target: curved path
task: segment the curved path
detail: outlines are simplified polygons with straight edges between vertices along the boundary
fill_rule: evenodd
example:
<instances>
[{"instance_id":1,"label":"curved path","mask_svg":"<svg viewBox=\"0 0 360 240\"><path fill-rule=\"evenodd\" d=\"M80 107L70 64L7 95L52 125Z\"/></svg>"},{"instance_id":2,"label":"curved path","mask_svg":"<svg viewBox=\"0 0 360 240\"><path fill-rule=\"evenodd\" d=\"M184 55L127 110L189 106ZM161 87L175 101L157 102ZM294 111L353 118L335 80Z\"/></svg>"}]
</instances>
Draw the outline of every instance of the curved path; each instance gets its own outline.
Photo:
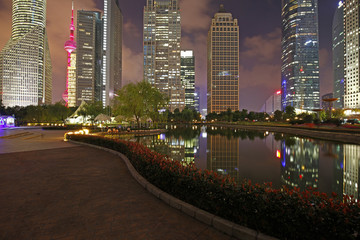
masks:
<instances>
[{"instance_id":1,"label":"curved path","mask_svg":"<svg viewBox=\"0 0 360 240\"><path fill-rule=\"evenodd\" d=\"M0 180L0 239L37 239L127 239L131 240L142 239L233 239L165 204L160 200L151 195L134 180L122 160L107 152L89 147L75 145L61 142L62 132L56 132L36 130L18 130L10 133L0 133L1 136L10 136L5 138L0 138ZM23 134L28 131L33 134Z\"/></svg>"}]
</instances>

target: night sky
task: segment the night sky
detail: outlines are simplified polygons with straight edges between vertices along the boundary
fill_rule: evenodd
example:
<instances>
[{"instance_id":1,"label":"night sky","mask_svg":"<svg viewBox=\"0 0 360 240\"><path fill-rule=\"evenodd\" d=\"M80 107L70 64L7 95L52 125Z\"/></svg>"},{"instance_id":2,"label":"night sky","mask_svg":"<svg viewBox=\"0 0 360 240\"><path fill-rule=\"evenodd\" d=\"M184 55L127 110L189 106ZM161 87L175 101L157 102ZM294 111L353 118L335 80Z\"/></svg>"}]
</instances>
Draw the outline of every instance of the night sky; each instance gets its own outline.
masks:
<instances>
[{"instance_id":1,"label":"night sky","mask_svg":"<svg viewBox=\"0 0 360 240\"><path fill-rule=\"evenodd\" d=\"M232 13L234 17L238 19L240 30L240 109L244 108L253 111L259 111L264 102L271 94L280 89L281 43L281 0L181 0L182 30L182 49L195 49L196 65L196 85L201 87L201 108L206 108L206 44L207 34L212 18L219 8L219 4L223 3L227 11ZM62 46L69 37L69 28L71 12L71 0L65 0L59 1L47 0L47 28L53 67L53 102L59 101L65 88L66 70L66 53ZM142 45L143 11L146 0L119 0L124 17L123 68L123 83L142 81ZM321 95L331 92L333 88L331 45L331 31L333 15L338 5L339 0L319 0L320 61L320 71ZM11 0L0 0L0 28L2 33L0 37L0 48L2 49L11 36ZM103 10L103 0L75 0L75 10Z\"/></svg>"}]
</instances>

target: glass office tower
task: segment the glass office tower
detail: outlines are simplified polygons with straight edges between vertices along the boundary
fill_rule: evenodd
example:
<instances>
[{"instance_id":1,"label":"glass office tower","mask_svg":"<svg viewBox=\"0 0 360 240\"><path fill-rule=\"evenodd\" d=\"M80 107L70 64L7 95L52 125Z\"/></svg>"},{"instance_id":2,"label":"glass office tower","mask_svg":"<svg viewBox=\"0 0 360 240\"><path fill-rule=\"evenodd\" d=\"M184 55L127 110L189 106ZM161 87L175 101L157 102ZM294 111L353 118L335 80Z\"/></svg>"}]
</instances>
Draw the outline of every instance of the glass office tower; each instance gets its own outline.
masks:
<instances>
[{"instance_id":1,"label":"glass office tower","mask_svg":"<svg viewBox=\"0 0 360 240\"><path fill-rule=\"evenodd\" d=\"M185 105L185 90L182 84L180 72L181 64L180 48L181 36L181 23L179 1L175 0L147 0L147 4L144 8L143 50L144 52L144 80L147 81L163 93L169 98L170 110L172 111L179 107L181 112Z\"/></svg>"},{"instance_id":2,"label":"glass office tower","mask_svg":"<svg viewBox=\"0 0 360 240\"><path fill-rule=\"evenodd\" d=\"M46 31L46 0L13 0L12 5L12 34L10 39L0 53L0 98L4 106L23 106L43 104L51 104L52 98L52 69L48 41Z\"/></svg>"},{"instance_id":3,"label":"glass office tower","mask_svg":"<svg viewBox=\"0 0 360 240\"><path fill-rule=\"evenodd\" d=\"M76 73L76 105L79 107L82 101L99 101L101 100L99 96L101 80L101 63L100 65L102 55L101 54L101 34L102 26L101 13L96 11L89 11L79 10L77 14L77 40Z\"/></svg>"},{"instance_id":4,"label":"glass office tower","mask_svg":"<svg viewBox=\"0 0 360 240\"><path fill-rule=\"evenodd\" d=\"M181 78L183 86L185 89L185 106L190 109L195 109L195 59L194 52L191 50L183 50L185 51L181 51Z\"/></svg>"},{"instance_id":5,"label":"glass office tower","mask_svg":"<svg viewBox=\"0 0 360 240\"><path fill-rule=\"evenodd\" d=\"M123 16L119 4L118 0L104 0L103 30L102 38L103 36L102 45L103 43L102 55L102 82L101 97L104 107L111 105L116 92L121 89L122 85L122 38Z\"/></svg>"},{"instance_id":6,"label":"glass office tower","mask_svg":"<svg viewBox=\"0 0 360 240\"><path fill-rule=\"evenodd\" d=\"M360 74L359 76L360 52L359 46L360 42L359 39L360 15L359 8L360 0L345 0L344 3L344 22L345 38L344 42L345 46L345 79L344 102L344 107L353 109L360 108Z\"/></svg>"},{"instance_id":7,"label":"glass office tower","mask_svg":"<svg viewBox=\"0 0 360 240\"><path fill-rule=\"evenodd\" d=\"M282 90L282 107L284 110L286 106L292 106L297 109L308 110L319 109L320 105L319 63L318 17L318 4L317 0L282 0L282 78L281 82Z\"/></svg>"},{"instance_id":8,"label":"glass office tower","mask_svg":"<svg viewBox=\"0 0 360 240\"><path fill-rule=\"evenodd\" d=\"M334 107L338 109L344 108L344 50L344 13L343 15L344 10L343 6L344 6L341 0L337 9L334 16L332 30L332 41L333 65L334 87L334 98L338 98L338 100L334 102Z\"/></svg>"}]
</instances>

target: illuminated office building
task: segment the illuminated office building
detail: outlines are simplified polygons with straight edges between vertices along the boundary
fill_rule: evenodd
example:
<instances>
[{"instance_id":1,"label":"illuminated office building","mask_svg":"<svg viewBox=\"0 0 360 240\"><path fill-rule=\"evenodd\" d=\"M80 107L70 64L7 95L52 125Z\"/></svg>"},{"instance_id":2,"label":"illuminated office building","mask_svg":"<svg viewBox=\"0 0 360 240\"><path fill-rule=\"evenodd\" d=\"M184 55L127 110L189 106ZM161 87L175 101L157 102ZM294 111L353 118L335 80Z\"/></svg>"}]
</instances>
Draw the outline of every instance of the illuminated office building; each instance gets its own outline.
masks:
<instances>
[{"instance_id":1,"label":"illuminated office building","mask_svg":"<svg viewBox=\"0 0 360 240\"><path fill-rule=\"evenodd\" d=\"M231 13L226 12L223 5L221 3L219 12L217 12L212 20L210 28L208 32L208 42L207 40L208 50L207 89L207 103L208 113L216 112L217 113L223 112L230 108L233 111L239 110L239 41L239 32L238 21L232 17Z\"/></svg>"},{"instance_id":2,"label":"illuminated office building","mask_svg":"<svg viewBox=\"0 0 360 240\"><path fill-rule=\"evenodd\" d=\"M337 9L334 16L332 28L332 43L333 65L334 87L334 93L333 97L339 99L333 103L334 108L339 109L344 108L344 48L344 10L344 6L341 0Z\"/></svg>"},{"instance_id":3,"label":"illuminated office building","mask_svg":"<svg viewBox=\"0 0 360 240\"><path fill-rule=\"evenodd\" d=\"M195 87L195 91L194 104L195 110L198 112L200 112L200 87Z\"/></svg>"},{"instance_id":4,"label":"illuminated office building","mask_svg":"<svg viewBox=\"0 0 360 240\"><path fill-rule=\"evenodd\" d=\"M182 84L185 89L185 106L190 109L195 109L195 59L194 52L191 50L187 50L185 51L181 51L181 78Z\"/></svg>"},{"instance_id":5,"label":"illuminated office building","mask_svg":"<svg viewBox=\"0 0 360 240\"><path fill-rule=\"evenodd\" d=\"M89 11L79 10L77 14L77 42L76 65L76 105L79 107L82 101L100 101L101 69L101 39L102 41L101 34L102 26L101 13L96 11Z\"/></svg>"},{"instance_id":6,"label":"illuminated office building","mask_svg":"<svg viewBox=\"0 0 360 240\"><path fill-rule=\"evenodd\" d=\"M102 80L101 99L105 107L111 105L116 92L121 89L122 85L122 38L123 16L119 4L118 0L104 0L103 30L102 51Z\"/></svg>"},{"instance_id":7,"label":"illuminated office building","mask_svg":"<svg viewBox=\"0 0 360 240\"><path fill-rule=\"evenodd\" d=\"M264 112L269 114L272 115L278 110L281 111L281 91L277 91L267 99L265 103L262 107L260 111L260 112Z\"/></svg>"},{"instance_id":8,"label":"illuminated office building","mask_svg":"<svg viewBox=\"0 0 360 240\"><path fill-rule=\"evenodd\" d=\"M360 83L359 66L360 62L359 33L360 23L359 0L346 0L344 3L344 17L345 55L345 79L344 102L344 108L360 108Z\"/></svg>"},{"instance_id":9,"label":"illuminated office building","mask_svg":"<svg viewBox=\"0 0 360 240\"><path fill-rule=\"evenodd\" d=\"M185 90L181 81L181 56L180 54L181 30L179 1L175 0L147 0L147 4L144 8L143 48L144 54L144 80L150 83L159 90L166 95L169 99L170 110L172 111L178 108L181 110L185 107Z\"/></svg>"},{"instance_id":10,"label":"illuminated office building","mask_svg":"<svg viewBox=\"0 0 360 240\"><path fill-rule=\"evenodd\" d=\"M281 68L282 76L281 82L282 90L282 107L284 110L287 106L291 106L297 109L308 110L318 109L320 105L319 62L318 18L318 0L282 0L282 70Z\"/></svg>"},{"instance_id":11,"label":"illuminated office building","mask_svg":"<svg viewBox=\"0 0 360 240\"><path fill-rule=\"evenodd\" d=\"M51 104L52 98L52 69L48 41L46 31L46 0L12 0L12 33L10 39L0 53L0 98L4 106L23 106L45 104Z\"/></svg>"}]
</instances>

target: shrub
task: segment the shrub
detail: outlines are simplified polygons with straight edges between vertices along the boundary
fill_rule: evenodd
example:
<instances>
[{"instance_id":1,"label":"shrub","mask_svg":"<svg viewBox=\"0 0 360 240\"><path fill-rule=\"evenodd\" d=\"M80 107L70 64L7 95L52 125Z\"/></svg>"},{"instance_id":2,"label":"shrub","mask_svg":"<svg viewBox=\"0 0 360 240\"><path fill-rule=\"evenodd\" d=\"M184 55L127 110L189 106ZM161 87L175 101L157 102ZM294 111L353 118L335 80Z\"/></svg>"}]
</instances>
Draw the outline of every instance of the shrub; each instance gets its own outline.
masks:
<instances>
[{"instance_id":1,"label":"shrub","mask_svg":"<svg viewBox=\"0 0 360 240\"><path fill-rule=\"evenodd\" d=\"M197 169L193 164L184 165L158 153L152 152L141 144L92 136L78 135L69 135L68 137L73 140L97 145L118 151L127 156L137 171L155 186L182 200L221 217L264 233L283 239L357 239L360 228L360 205L354 201L352 197L346 196L342 199L338 199L334 194L330 197L311 188L303 192L296 188L292 189L285 187L281 189L273 189L271 183L262 185L254 184L247 180L238 185L228 176L219 175L215 172Z\"/></svg>"}]
</instances>

